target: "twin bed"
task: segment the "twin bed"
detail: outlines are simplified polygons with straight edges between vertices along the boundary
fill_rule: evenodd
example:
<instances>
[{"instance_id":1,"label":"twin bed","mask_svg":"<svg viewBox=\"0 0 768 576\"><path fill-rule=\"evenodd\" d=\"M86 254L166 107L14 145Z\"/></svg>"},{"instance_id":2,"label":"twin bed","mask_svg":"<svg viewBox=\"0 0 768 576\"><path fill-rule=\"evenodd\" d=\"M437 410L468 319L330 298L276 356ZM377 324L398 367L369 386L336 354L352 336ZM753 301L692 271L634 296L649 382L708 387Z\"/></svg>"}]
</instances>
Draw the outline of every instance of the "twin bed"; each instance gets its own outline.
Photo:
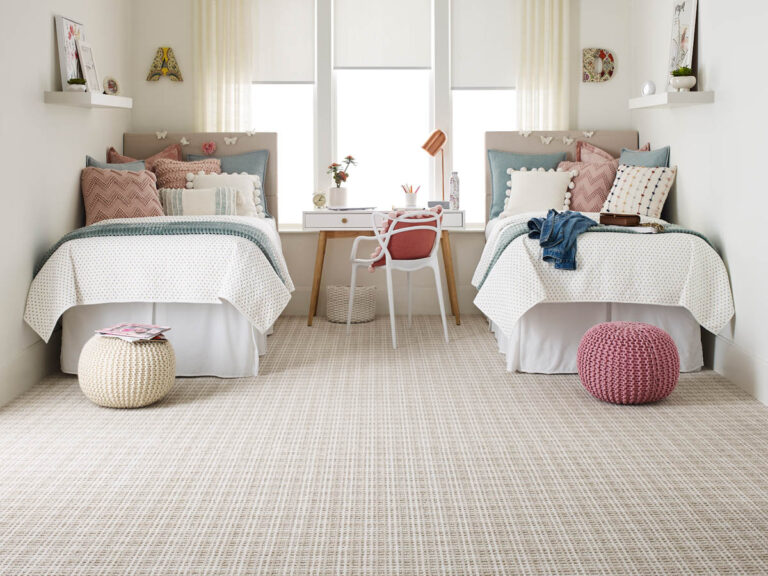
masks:
<instances>
[{"instance_id":1,"label":"twin bed","mask_svg":"<svg viewBox=\"0 0 768 576\"><path fill-rule=\"evenodd\" d=\"M277 135L273 133L227 134L230 144L218 133L179 133L159 137L155 134L124 134L124 155L145 159L185 137L184 153L199 153L203 142L215 141L217 145L216 157L266 150L269 154L263 190L272 219L237 216L167 216L104 221L88 228L124 223L132 225L161 224L159 233L150 235L85 237L67 242L55 250L35 278L29 292L25 321L47 342L60 318L62 326L61 368L64 373L76 374L80 350L96 329L122 322L148 323L172 326L167 336L176 350L178 376L248 377L258 373L259 357L266 352L266 340L272 326L289 301L294 288L282 252L277 226ZM189 226L188 233L168 235L166 228L180 225Z\"/></svg>"},{"instance_id":2,"label":"twin bed","mask_svg":"<svg viewBox=\"0 0 768 576\"><path fill-rule=\"evenodd\" d=\"M182 134L125 134L124 155L146 159L172 142L187 141L183 152L198 153L203 142L216 141L219 156L269 150L264 190L271 219L231 216L158 217L107 221L88 227L160 225L161 231L151 234L90 236L68 241L50 253L30 287L25 320L47 342L61 318L62 330L61 369L76 375L80 350L96 329L121 322L149 323L172 326L168 336L176 351L178 376L246 377L256 375L273 324L285 308L294 289L283 255L277 228L277 134L238 134L235 144L216 133ZM619 320L649 322L667 331L677 343L683 372L702 368L701 326L716 334L729 322L734 312L728 277L722 261L705 239L693 233L634 234L613 232L586 232L578 238L578 270L556 270L542 260L538 243L520 232L529 218L543 214L528 213L488 221L486 246L472 283L479 290L474 304L487 316L509 370L538 373L576 373L576 351L582 335L596 323ZM590 143L618 156L622 148L638 148L637 132L488 132L485 148L524 154L564 152L572 159L576 141L587 137ZM165 234L165 228L188 227L188 234ZM492 201L489 169L486 190L487 205Z\"/></svg>"},{"instance_id":3,"label":"twin bed","mask_svg":"<svg viewBox=\"0 0 768 576\"><path fill-rule=\"evenodd\" d=\"M542 262L539 242L515 231L532 217L545 215L530 213L488 221L486 229L486 246L472 282L479 291L474 303L488 317L509 370L536 373L577 373L577 348L583 334L597 323L609 321L635 321L653 324L668 332L675 341L680 355L681 371L695 371L703 366L701 327L717 334L728 324L734 312L729 281L723 262L713 248L700 236L690 233L639 234L588 231L578 238L578 269L573 271L555 270L550 263ZM547 154L565 152L569 160L573 160L577 140L584 140L618 157L623 148L638 149L638 134L634 131L490 132L486 134L486 148L519 154ZM491 205L490 165L486 168L486 205ZM596 220L599 214L587 214Z\"/></svg>"}]
</instances>

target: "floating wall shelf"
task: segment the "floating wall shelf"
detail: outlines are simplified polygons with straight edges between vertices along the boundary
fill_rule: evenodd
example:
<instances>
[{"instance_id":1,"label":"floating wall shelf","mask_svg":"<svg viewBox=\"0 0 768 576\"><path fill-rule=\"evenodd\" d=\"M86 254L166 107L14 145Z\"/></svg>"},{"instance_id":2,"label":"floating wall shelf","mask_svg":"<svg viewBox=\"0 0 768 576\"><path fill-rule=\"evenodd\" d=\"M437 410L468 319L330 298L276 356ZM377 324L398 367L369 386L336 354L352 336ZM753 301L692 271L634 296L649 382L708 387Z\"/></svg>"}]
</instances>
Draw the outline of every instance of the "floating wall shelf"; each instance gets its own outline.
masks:
<instances>
[{"instance_id":1,"label":"floating wall shelf","mask_svg":"<svg viewBox=\"0 0 768 576\"><path fill-rule=\"evenodd\" d=\"M629 100L629 109L659 108L683 106L713 103L715 99L715 93L712 91L703 91L699 92L665 92L648 96L634 98Z\"/></svg>"},{"instance_id":2,"label":"floating wall shelf","mask_svg":"<svg viewBox=\"0 0 768 576\"><path fill-rule=\"evenodd\" d=\"M46 103L88 108L105 108L132 109L133 103L132 98L110 95L85 92L57 91L48 91L44 93L44 100Z\"/></svg>"}]
</instances>

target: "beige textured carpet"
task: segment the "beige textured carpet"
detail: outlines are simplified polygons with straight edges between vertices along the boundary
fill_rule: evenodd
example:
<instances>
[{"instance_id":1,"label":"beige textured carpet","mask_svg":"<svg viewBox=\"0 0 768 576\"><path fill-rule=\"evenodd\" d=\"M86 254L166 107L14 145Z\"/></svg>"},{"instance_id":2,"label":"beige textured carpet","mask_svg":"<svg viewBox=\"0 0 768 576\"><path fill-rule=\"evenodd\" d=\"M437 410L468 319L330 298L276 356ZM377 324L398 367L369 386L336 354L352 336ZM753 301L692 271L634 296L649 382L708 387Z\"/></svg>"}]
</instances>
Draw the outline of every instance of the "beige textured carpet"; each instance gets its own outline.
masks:
<instances>
[{"instance_id":1,"label":"beige textured carpet","mask_svg":"<svg viewBox=\"0 0 768 576\"><path fill-rule=\"evenodd\" d=\"M451 326L451 344L443 345L438 318L419 317L410 331L400 322L401 350L391 351L387 320L355 327L349 339L341 326L320 322L308 329L303 318L283 319L278 324L258 379L227 381L212 379L180 380L167 400L147 409L124 411L97 408L81 395L73 377L49 379L0 412L0 574L299 574L768 574L768 409L711 372L684 376L671 398L655 406L621 407L597 402L583 391L576 376L552 377L508 374L482 319L469 317L461 327Z\"/></svg>"}]
</instances>

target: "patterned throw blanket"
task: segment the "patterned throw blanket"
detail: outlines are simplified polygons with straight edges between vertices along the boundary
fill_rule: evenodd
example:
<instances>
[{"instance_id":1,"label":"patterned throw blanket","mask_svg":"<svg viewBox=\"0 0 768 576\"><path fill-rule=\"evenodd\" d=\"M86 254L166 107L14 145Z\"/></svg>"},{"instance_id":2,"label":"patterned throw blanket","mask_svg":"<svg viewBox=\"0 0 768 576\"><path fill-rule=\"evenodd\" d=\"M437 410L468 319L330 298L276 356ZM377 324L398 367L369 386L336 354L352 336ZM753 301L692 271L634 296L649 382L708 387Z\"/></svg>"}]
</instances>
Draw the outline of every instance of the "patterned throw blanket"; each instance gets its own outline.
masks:
<instances>
[{"instance_id":1,"label":"patterned throw blanket","mask_svg":"<svg viewBox=\"0 0 768 576\"><path fill-rule=\"evenodd\" d=\"M123 222L96 224L74 230L63 237L43 255L34 270L35 277L46 263L59 248L67 242L87 238L130 236L170 236L193 235L214 235L233 236L243 238L253 243L262 251L275 272L284 284L286 280L281 272L278 256L274 252L273 242L265 232L246 224L235 222L198 220L194 221L148 222L144 221L133 223Z\"/></svg>"},{"instance_id":2,"label":"patterned throw blanket","mask_svg":"<svg viewBox=\"0 0 768 576\"><path fill-rule=\"evenodd\" d=\"M478 279L478 272L481 272L479 281L473 283L477 289L481 288L492 269L507 247L516 239L530 232L527 220L512 223L499 233L491 258L487 265L481 270L476 271L474 279ZM606 232L647 235L651 233L640 232L631 228L619 226L596 224L584 234ZM688 234L699 237L711 246L710 242L705 236L698 232L675 224L665 223L662 229L654 234L667 234L671 233Z\"/></svg>"}]
</instances>

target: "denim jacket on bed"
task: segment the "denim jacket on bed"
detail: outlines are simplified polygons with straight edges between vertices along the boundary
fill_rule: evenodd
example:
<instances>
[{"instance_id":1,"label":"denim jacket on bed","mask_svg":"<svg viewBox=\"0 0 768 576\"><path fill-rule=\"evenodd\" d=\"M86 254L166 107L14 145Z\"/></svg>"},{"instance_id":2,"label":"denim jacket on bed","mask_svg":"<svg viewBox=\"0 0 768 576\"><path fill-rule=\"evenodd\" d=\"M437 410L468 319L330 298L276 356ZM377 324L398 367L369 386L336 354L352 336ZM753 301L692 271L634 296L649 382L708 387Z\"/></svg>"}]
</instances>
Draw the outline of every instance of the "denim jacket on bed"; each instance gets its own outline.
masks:
<instances>
[{"instance_id":1,"label":"denim jacket on bed","mask_svg":"<svg viewBox=\"0 0 768 576\"><path fill-rule=\"evenodd\" d=\"M570 270L576 270L577 236L598 224L594 221L579 212L566 211L561 213L551 208L545 218L533 218L528 221L529 238L538 239L543 250L543 261L553 261L555 269Z\"/></svg>"}]
</instances>

